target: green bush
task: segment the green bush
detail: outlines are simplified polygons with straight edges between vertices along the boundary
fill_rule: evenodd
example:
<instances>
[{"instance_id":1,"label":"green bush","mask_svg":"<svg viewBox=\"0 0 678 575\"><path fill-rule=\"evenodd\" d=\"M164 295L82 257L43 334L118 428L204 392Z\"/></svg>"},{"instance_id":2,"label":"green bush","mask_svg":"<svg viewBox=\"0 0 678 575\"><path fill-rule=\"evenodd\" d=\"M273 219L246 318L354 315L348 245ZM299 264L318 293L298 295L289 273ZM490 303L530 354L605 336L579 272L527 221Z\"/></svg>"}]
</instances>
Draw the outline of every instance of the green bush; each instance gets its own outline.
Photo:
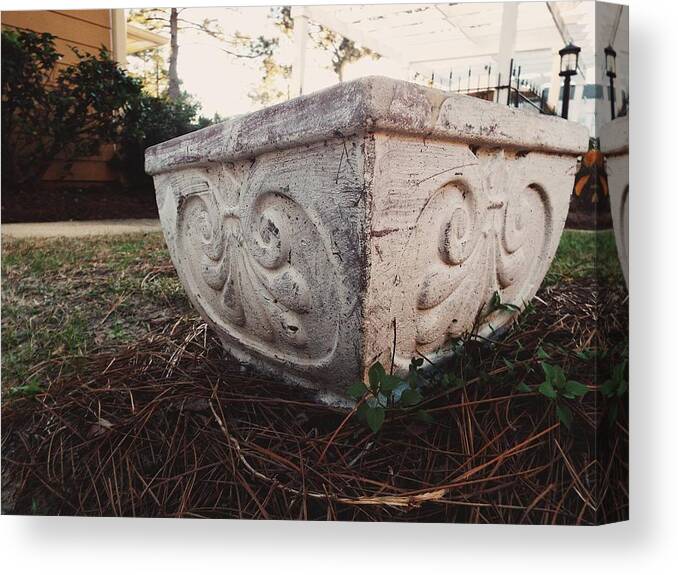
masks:
<instances>
[{"instance_id":1,"label":"green bush","mask_svg":"<svg viewBox=\"0 0 678 575\"><path fill-rule=\"evenodd\" d=\"M73 48L78 60L74 65L57 66L61 58L54 46L54 37L46 33L39 34L31 31L2 31L2 177L4 191L32 190L37 186L54 159L64 160L68 168L75 158L96 155L104 143L117 143L126 115L141 95L141 83L131 77L112 60L108 52L102 48L97 56L81 53Z\"/></svg>"},{"instance_id":2,"label":"green bush","mask_svg":"<svg viewBox=\"0 0 678 575\"><path fill-rule=\"evenodd\" d=\"M120 171L123 183L133 188L150 187L151 182L144 172L144 151L146 147L200 128L211 122L203 118L196 118L200 106L185 94L177 101L151 96L143 91L141 81L128 75L102 47L98 56L83 54L72 48L78 59L77 63L67 66L58 66L61 56L54 47L54 36L27 31L2 31L2 182L4 192L35 190L54 159L65 160L67 169L75 159L98 154L103 144L116 144L116 154L111 164Z\"/></svg>"},{"instance_id":3,"label":"green bush","mask_svg":"<svg viewBox=\"0 0 678 575\"><path fill-rule=\"evenodd\" d=\"M196 120L200 104L193 102L187 94L183 94L179 101L172 101L165 97L156 97L143 93L127 113L121 134L120 141L113 165L124 175L124 182L127 186L135 188L152 188L152 181L144 172L144 151L148 147L208 125L210 121L201 117Z\"/></svg>"}]
</instances>

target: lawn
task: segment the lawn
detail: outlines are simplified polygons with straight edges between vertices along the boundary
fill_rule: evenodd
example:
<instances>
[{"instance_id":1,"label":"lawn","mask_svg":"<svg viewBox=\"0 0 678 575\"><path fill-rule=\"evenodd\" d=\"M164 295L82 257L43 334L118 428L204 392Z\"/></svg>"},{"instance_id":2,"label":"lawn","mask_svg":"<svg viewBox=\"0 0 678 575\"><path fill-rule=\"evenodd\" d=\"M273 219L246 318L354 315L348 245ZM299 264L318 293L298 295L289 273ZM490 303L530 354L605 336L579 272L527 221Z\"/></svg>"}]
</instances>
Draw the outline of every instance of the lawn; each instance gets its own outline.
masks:
<instances>
[{"instance_id":1,"label":"lawn","mask_svg":"<svg viewBox=\"0 0 678 575\"><path fill-rule=\"evenodd\" d=\"M595 276L603 283L613 284L623 280L622 273L617 255L614 235L611 230L597 232L574 230L565 230L563 234L554 260L544 281L544 285L551 285L566 281L570 281Z\"/></svg>"},{"instance_id":2,"label":"lawn","mask_svg":"<svg viewBox=\"0 0 678 575\"><path fill-rule=\"evenodd\" d=\"M617 262L612 233L567 232L538 297L496 346L464 338L450 365L421 377L430 379L416 408L388 409L383 427L375 434L359 417L315 402L312 393L249 372L224 354L219 343L190 306L177 279L160 234L107 238L5 242L2 255L3 513L185 517L203 517L590 524L627 518L627 295ZM559 385L576 380L574 396Z\"/></svg>"},{"instance_id":3,"label":"lawn","mask_svg":"<svg viewBox=\"0 0 678 575\"><path fill-rule=\"evenodd\" d=\"M72 359L59 365L60 370L77 364L78 359L96 351L129 343L151 331L185 316L195 316L174 271L161 234L75 239L9 241L4 243L2 254L2 389L14 393L38 389L51 366L45 365L46 372L40 368L46 360L57 357ZM547 286L589 277L597 267L599 275L618 281L621 277L612 232L597 235L591 232L565 231L555 259L543 285Z\"/></svg>"},{"instance_id":4,"label":"lawn","mask_svg":"<svg viewBox=\"0 0 678 575\"><path fill-rule=\"evenodd\" d=\"M57 357L71 357L73 363L95 350L105 349L129 343L162 325L193 313L171 263L161 234L139 234L126 236L73 239L8 241L3 244L2 263L2 390L16 393L27 387L32 390L46 374L39 368L45 361Z\"/></svg>"}]
</instances>

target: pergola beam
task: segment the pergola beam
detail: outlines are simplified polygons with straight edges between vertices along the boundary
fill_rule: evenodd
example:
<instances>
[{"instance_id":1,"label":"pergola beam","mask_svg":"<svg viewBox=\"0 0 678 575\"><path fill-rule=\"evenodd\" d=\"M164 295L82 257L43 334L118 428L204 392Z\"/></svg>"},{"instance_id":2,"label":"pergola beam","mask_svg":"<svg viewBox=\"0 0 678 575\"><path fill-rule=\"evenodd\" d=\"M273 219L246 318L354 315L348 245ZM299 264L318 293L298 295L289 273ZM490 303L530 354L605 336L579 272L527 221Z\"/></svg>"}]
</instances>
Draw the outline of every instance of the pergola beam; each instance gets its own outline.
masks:
<instances>
[{"instance_id":1,"label":"pergola beam","mask_svg":"<svg viewBox=\"0 0 678 575\"><path fill-rule=\"evenodd\" d=\"M291 14L294 22L294 37L295 57L292 68L291 89L292 97L296 97L303 94L305 72L308 31L308 7L304 6L293 6Z\"/></svg>"},{"instance_id":2,"label":"pergola beam","mask_svg":"<svg viewBox=\"0 0 678 575\"><path fill-rule=\"evenodd\" d=\"M361 46L369 49L383 57L387 58L396 62L406 69L410 69L412 64L409 60L400 50L390 44L374 36L367 35L360 30L337 18L331 12L332 7L316 6L304 6L305 13L309 19L349 39ZM425 67L420 67L415 70L423 74L429 74L433 71Z\"/></svg>"},{"instance_id":3,"label":"pergola beam","mask_svg":"<svg viewBox=\"0 0 678 575\"><path fill-rule=\"evenodd\" d=\"M565 45L573 43L573 38L569 31L565 22L556 3L554 2L546 2L547 7L550 13L554 23Z\"/></svg>"},{"instance_id":4,"label":"pergola beam","mask_svg":"<svg viewBox=\"0 0 678 575\"><path fill-rule=\"evenodd\" d=\"M511 59L537 53L541 53L539 75L546 79L558 80L552 77L555 66L545 63L549 54L575 39L557 2L545 2L549 12L526 9L520 13L520 2L506 2L501 7L501 28L494 36L473 34L455 18L453 11L449 13L437 6L420 21L430 24L432 15L437 14L450 28L451 37L460 40L434 49L432 45L427 55L421 42L413 44L408 36L401 42L398 36L384 37L379 34L379 25L368 26L361 17L361 11L347 13L328 6L293 7L293 16L303 14L304 26L310 21L317 23L398 64L403 71L416 72L427 78L449 63L450 67L457 67L465 60L475 60L485 58L493 61L492 70L501 73L503 85L508 82ZM303 40L299 37L293 87L295 96L303 90L303 76L307 30ZM536 26L522 31L526 36L521 39L519 32L519 14L535 19ZM446 28L444 24L431 41L440 43L440 36ZM579 70L584 79L586 69L584 63L580 57ZM472 46L477 49L477 53L467 53ZM458 48L462 41L469 43ZM295 35L301 33L295 26ZM414 47L410 50L406 49L407 44Z\"/></svg>"},{"instance_id":5,"label":"pergola beam","mask_svg":"<svg viewBox=\"0 0 678 575\"><path fill-rule=\"evenodd\" d=\"M557 2L545 2L550 13L554 23L563 41L564 45L574 44L574 38L570 32L557 4ZM585 78L586 76L586 68L579 59L578 68L581 75Z\"/></svg>"},{"instance_id":6,"label":"pergola beam","mask_svg":"<svg viewBox=\"0 0 678 575\"><path fill-rule=\"evenodd\" d=\"M502 21L498 47L497 64L502 83L508 85L510 81L510 72L511 64L514 54L517 32L517 24L519 3L515 2L505 2L502 7ZM501 102L503 89L498 96Z\"/></svg>"},{"instance_id":7,"label":"pergola beam","mask_svg":"<svg viewBox=\"0 0 678 575\"><path fill-rule=\"evenodd\" d=\"M492 52L488 52L476 54L464 54L457 56L453 56L436 58L412 60L411 64L430 64L442 62L451 62L461 60L489 58L497 61L499 52L493 51ZM522 54L526 54L544 52L551 52L551 47L546 47L544 48L535 49L515 50L513 55Z\"/></svg>"}]
</instances>

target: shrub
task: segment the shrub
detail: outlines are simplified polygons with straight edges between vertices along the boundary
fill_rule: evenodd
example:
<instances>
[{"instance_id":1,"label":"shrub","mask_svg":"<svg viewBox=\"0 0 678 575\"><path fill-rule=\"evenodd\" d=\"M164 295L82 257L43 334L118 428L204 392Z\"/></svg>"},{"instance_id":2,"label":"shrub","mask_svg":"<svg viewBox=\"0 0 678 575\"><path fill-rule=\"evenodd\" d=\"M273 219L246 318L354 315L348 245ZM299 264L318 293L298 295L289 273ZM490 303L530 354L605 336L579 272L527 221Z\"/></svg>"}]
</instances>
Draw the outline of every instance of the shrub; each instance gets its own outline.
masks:
<instances>
[{"instance_id":1,"label":"shrub","mask_svg":"<svg viewBox=\"0 0 678 575\"><path fill-rule=\"evenodd\" d=\"M97 56L82 53L72 48L78 59L77 63L62 67L56 67L61 57L54 47L54 38L51 34L28 31L2 31L2 177L4 190L34 190L55 158L65 160L68 168L75 158L96 155L103 144L116 142L126 121L126 113L133 109L141 95L141 83L131 77L112 60L108 52L102 48Z\"/></svg>"},{"instance_id":2,"label":"shrub","mask_svg":"<svg viewBox=\"0 0 678 575\"><path fill-rule=\"evenodd\" d=\"M190 132L210 124L210 120L201 117L196 120L200 104L194 103L187 94L183 93L178 101L172 101L165 97L157 97L142 93L127 113L121 134L119 146L113 164L124 175L125 185L136 188L152 188L152 181L144 172L144 152L147 147Z\"/></svg>"},{"instance_id":3,"label":"shrub","mask_svg":"<svg viewBox=\"0 0 678 575\"><path fill-rule=\"evenodd\" d=\"M185 92L178 101L148 95L143 91L141 81L128 75L102 47L97 57L72 49L78 59L77 63L63 67L58 66L61 56L54 47L54 35L27 31L2 31L2 178L5 191L34 190L55 158L64 160L68 169L76 158L96 155L104 143L116 144L116 153L111 164L120 171L123 182L132 188L151 187L151 181L144 173L144 152L146 147L189 132L209 124L210 120L197 116L199 107Z\"/></svg>"}]
</instances>

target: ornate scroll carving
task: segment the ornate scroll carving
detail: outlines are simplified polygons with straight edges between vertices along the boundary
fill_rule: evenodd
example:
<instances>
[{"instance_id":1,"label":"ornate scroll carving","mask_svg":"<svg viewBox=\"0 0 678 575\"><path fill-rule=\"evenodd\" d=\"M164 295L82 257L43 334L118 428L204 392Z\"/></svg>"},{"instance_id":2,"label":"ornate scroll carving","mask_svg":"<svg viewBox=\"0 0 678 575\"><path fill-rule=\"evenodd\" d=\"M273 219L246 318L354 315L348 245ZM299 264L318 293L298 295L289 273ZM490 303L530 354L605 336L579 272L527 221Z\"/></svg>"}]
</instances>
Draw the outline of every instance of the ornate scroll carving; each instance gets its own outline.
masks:
<instances>
[{"instance_id":1,"label":"ornate scroll carving","mask_svg":"<svg viewBox=\"0 0 678 575\"><path fill-rule=\"evenodd\" d=\"M225 347L240 358L288 382L301 383L339 396L377 360L386 365L394 358L394 369L406 371L411 358L419 351L434 359L450 353L450 339L472 329L477 318L482 317L481 334L512 319L510 313L485 314L496 291L503 302L520 305L533 296L553 257L566 217L577 155L586 149L589 132L582 126L383 78L370 78L346 84L159 144L146 151L146 167L155 180L161 222L174 264L191 301L219 335Z\"/></svg>"},{"instance_id":2,"label":"ornate scroll carving","mask_svg":"<svg viewBox=\"0 0 678 575\"><path fill-rule=\"evenodd\" d=\"M269 189L248 190L241 192L235 178L226 170L214 177L198 169L178 173L170 185L178 198L176 220L176 256L180 261L177 266L186 288L199 310L225 334L260 353L297 364L316 364L329 357L336 347L337 325L328 316L326 307L333 302L333 285L322 285L323 277L314 276L313 270L321 267L325 271L333 269L318 230L304 210L281 190Z\"/></svg>"},{"instance_id":3,"label":"ornate scroll carving","mask_svg":"<svg viewBox=\"0 0 678 575\"><path fill-rule=\"evenodd\" d=\"M452 179L431 194L417 222L416 236L411 244L417 251L405 260L414 263L417 289L414 311L416 326L415 338L417 346L427 350L440 349L450 337L456 337L471 330L477 322L497 328L511 319L511 314L504 313L488 315L490 301L496 291L504 302L521 305L532 296L542 279L551 235L551 207L547 195L539 184L526 179L520 165L521 159L506 155L504 150L478 153L477 168L456 179Z\"/></svg>"}]
</instances>

